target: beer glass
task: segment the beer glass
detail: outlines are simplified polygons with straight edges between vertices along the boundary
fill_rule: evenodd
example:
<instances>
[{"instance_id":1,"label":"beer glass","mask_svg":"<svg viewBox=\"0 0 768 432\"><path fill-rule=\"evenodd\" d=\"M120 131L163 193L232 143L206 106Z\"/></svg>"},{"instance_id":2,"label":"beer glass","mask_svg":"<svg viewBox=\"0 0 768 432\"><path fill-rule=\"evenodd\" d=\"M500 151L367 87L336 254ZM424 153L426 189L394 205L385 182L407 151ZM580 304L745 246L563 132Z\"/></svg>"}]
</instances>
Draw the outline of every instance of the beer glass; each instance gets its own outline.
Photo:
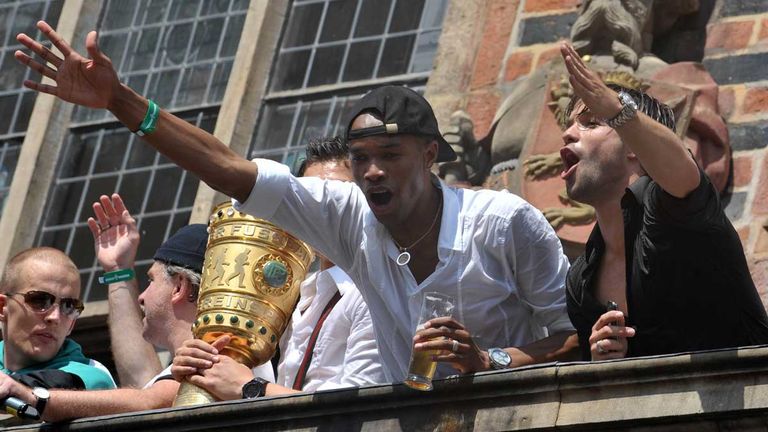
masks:
<instances>
[{"instance_id":1,"label":"beer glass","mask_svg":"<svg viewBox=\"0 0 768 432\"><path fill-rule=\"evenodd\" d=\"M415 351L414 349L411 356L409 369L405 384L411 388L423 391L429 391L433 389L432 380L437 366L436 362L432 360L432 357L440 354L441 350ZM455 300L450 296L435 292L428 292L424 295L419 318L417 332L423 329L426 322L432 319L440 317L451 316L455 306Z\"/></svg>"}]
</instances>

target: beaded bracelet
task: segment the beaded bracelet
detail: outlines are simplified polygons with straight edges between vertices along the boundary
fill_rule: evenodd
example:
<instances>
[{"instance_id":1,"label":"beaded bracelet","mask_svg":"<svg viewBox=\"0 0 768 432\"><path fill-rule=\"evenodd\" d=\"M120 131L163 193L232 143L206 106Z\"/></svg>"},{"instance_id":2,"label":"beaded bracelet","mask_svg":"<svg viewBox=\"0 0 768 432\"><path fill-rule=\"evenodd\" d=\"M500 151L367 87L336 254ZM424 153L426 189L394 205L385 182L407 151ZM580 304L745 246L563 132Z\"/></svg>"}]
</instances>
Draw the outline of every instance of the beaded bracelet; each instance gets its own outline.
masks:
<instances>
[{"instance_id":1,"label":"beaded bracelet","mask_svg":"<svg viewBox=\"0 0 768 432\"><path fill-rule=\"evenodd\" d=\"M105 273L97 279L100 284L108 285L114 283L127 281L131 280L135 278L135 273L133 269L122 269L114 271Z\"/></svg>"},{"instance_id":2,"label":"beaded bracelet","mask_svg":"<svg viewBox=\"0 0 768 432\"><path fill-rule=\"evenodd\" d=\"M157 104L152 100L148 98L148 109L144 119L135 133L139 136L143 137L154 132L159 118L160 110Z\"/></svg>"}]
</instances>

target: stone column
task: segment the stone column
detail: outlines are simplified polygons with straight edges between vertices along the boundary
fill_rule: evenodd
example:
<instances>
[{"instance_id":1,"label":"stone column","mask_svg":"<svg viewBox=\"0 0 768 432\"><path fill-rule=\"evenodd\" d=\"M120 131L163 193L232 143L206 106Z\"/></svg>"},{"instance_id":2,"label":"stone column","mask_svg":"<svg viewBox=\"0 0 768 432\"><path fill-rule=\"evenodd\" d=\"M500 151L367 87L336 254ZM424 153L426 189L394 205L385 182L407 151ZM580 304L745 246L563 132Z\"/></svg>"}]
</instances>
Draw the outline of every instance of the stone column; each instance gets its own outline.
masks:
<instances>
[{"instance_id":1,"label":"stone column","mask_svg":"<svg viewBox=\"0 0 768 432\"><path fill-rule=\"evenodd\" d=\"M232 70L214 131L215 136L237 153L246 156L260 111L263 97L266 91L275 52L276 51L289 5L288 0L251 0ZM217 204L230 199L224 195L215 191L201 182L198 189L189 223L207 223L212 208Z\"/></svg>"}]
</instances>

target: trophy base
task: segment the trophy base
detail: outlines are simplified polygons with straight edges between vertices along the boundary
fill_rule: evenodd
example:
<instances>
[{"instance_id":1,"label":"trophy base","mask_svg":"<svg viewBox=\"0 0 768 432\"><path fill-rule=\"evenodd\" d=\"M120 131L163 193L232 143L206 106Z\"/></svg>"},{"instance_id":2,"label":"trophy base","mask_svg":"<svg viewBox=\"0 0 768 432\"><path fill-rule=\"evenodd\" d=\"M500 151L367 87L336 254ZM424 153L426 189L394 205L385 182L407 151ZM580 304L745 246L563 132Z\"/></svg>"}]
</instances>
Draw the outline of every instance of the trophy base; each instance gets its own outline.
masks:
<instances>
[{"instance_id":1,"label":"trophy base","mask_svg":"<svg viewBox=\"0 0 768 432\"><path fill-rule=\"evenodd\" d=\"M218 401L213 395L202 388L190 383L187 381L183 381L180 386L175 399L173 403L173 407L190 406L207 404Z\"/></svg>"}]
</instances>

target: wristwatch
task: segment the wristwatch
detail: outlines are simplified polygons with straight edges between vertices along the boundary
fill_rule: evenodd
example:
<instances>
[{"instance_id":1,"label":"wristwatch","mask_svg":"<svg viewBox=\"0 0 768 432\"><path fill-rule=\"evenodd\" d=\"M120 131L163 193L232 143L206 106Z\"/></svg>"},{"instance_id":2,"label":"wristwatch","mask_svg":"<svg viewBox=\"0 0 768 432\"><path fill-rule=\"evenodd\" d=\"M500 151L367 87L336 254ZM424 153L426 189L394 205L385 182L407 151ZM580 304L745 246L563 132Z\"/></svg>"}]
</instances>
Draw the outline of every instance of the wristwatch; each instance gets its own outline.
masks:
<instances>
[{"instance_id":1,"label":"wristwatch","mask_svg":"<svg viewBox=\"0 0 768 432\"><path fill-rule=\"evenodd\" d=\"M33 390L33 394L36 398L35 408L38 412L40 416L42 416L48 402L50 398L50 393L48 389L41 387L34 387Z\"/></svg>"},{"instance_id":2,"label":"wristwatch","mask_svg":"<svg viewBox=\"0 0 768 432\"><path fill-rule=\"evenodd\" d=\"M504 350L500 348L490 348L488 351L490 364L492 368L497 370L509 368L511 366L512 360L511 355Z\"/></svg>"},{"instance_id":3,"label":"wristwatch","mask_svg":"<svg viewBox=\"0 0 768 432\"><path fill-rule=\"evenodd\" d=\"M618 94L618 98L622 105L622 109L617 115L610 119L606 119L605 122L610 128L616 129L637 116L638 105L637 104L630 94L624 91L620 91Z\"/></svg>"},{"instance_id":4,"label":"wristwatch","mask_svg":"<svg viewBox=\"0 0 768 432\"><path fill-rule=\"evenodd\" d=\"M266 388L269 381L266 380L259 377L257 377L243 385L242 390L242 399L250 399L262 397L266 394Z\"/></svg>"}]
</instances>

